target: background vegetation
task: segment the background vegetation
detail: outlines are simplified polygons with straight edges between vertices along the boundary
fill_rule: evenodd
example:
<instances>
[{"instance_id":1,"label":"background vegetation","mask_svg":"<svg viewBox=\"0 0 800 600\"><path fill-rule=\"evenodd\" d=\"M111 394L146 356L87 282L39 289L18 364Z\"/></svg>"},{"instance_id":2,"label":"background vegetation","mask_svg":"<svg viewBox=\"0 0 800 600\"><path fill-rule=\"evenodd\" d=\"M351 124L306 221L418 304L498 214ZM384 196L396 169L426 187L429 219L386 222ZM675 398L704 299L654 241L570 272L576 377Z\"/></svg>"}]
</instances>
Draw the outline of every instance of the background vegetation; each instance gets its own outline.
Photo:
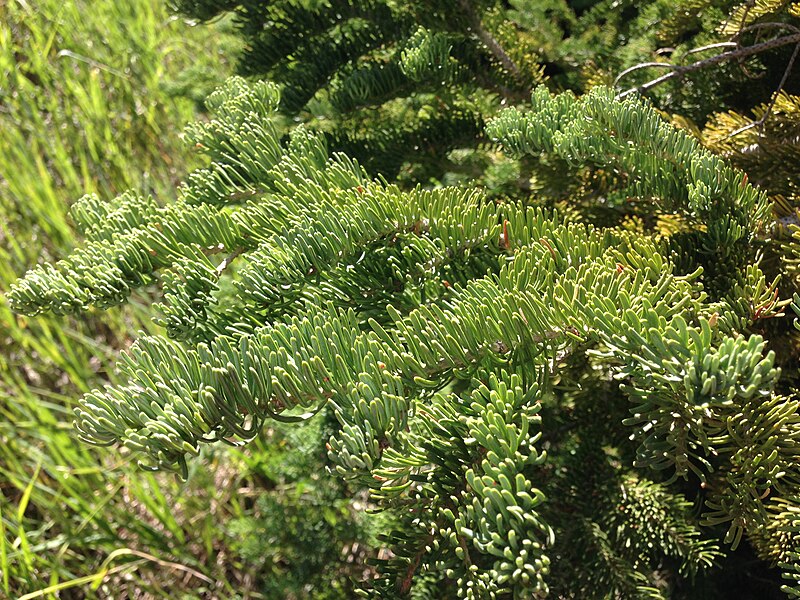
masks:
<instances>
[{"instance_id":1,"label":"background vegetation","mask_svg":"<svg viewBox=\"0 0 800 600\"><path fill-rule=\"evenodd\" d=\"M303 513L313 511L327 492L305 476L302 452L285 462L282 453L303 444L303 433L288 437L275 430L265 432L262 447L269 445L273 452L217 451L207 457L210 468L193 469L187 481L141 472L129 456L107 449L96 450L75 440L71 409L79 395L113 376L113 360L135 330L154 327L146 317L150 297L145 293L123 310L97 311L82 319L49 316L30 320L11 313L4 295L10 284L35 262L65 256L76 239L66 208L86 192L109 198L132 188L165 200L197 159L177 135L184 124L198 115L203 96L230 71L229 60L239 49L226 20L204 28L168 12L162 0L35 0L0 0L0 369L0 598L130 598L260 598L270 591L263 582L280 576L289 595L314 583L308 574L326 577L319 559L287 563L285 555L297 539L319 546L341 537L328 532L349 522L347 506L326 502L326 515L313 531ZM250 530L271 536L277 520L288 543L277 540L268 554L252 547ZM279 489L278 498L293 498L293 503L255 499L259 490Z\"/></svg>"}]
</instances>

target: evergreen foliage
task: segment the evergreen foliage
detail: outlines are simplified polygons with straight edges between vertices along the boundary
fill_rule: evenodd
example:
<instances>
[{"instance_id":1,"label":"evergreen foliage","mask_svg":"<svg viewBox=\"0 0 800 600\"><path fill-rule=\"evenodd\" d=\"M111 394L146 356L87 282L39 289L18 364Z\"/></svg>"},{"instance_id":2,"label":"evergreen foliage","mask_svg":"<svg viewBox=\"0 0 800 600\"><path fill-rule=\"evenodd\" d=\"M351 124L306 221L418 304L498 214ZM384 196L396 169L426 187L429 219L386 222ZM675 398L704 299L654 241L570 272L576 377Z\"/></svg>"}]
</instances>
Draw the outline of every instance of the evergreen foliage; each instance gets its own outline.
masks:
<instances>
[{"instance_id":1,"label":"evergreen foliage","mask_svg":"<svg viewBox=\"0 0 800 600\"><path fill-rule=\"evenodd\" d=\"M718 147L755 112L756 119L770 113L778 91L799 94L798 77L790 77L800 37L800 14L796 3L780 0L741 1L735 0L578 1L556 0L457 0L450 2L371 0L221 0L173 0L177 10L204 21L230 11L246 44L238 68L243 75L276 81L282 88L282 112L326 133L330 147L357 159L371 175L382 175L403 185L433 182L481 181L496 196L524 197L532 187L541 200L563 201L577 191L595 190L599 179L583 177L584 190L566 189L559 171L551 173L525 159L517 163L495 154L483 126L505 106L523 104L536 84L546 83L551 91L585 92L597 85L616 86L620 91L638 89L681 124L699 134L706 123L713 123L704 138ZM752 135L731 141L738 149L752 146ZM772 145L782 145L786 138L779 136ZM733 111L730 117L716 115L723 111Z\"/></svg>"},{"instance_id":2,"label":"evergreen foliage","mask_svg":"<svg viewBox=\"0 0 800 600\"><path fill-rule=\"evenodd\" d=\"M376 577L361 582L363 594L376 597L530 598L535 597L673 597L687 594L746 538L762 559L782 563L789 580L796 578L799 414L796 397L784 393L775 354L752 328L756 321L779 315L784 304L759 266L758 245L772 219L768 195L638 99L617 100L602 87L580 97L535 89L530 106L508 109L490 122L486 131L509 151L576 168L592 167L614 173L607 202L622 204L634 196L645 208L680 218L682 233L669 238L624 227L596 227L526 204L494 201L475 188L404 189L369 175L347 155L327 152L325 136L300 126L285 141L278 86L234 79L210 97L213 118L188 128L188 139L210 157L210 165L191 174L176 201L162 206L127 193L107 205L90 196L75 204L73 215L87 241L64 261L34 268L8 295L15 309L32 315L42 311L71 312L123 303L132 290L157 280L163 288L162 319L167 335L142 336L119 363L124 383L86 393L76 413L79 435L95 445L121 444L138 454L143 467L182 470L205 442L250 440L269 421L304 421L330 406L338 423L327 444L329 465L354 488L368 488L371 507L387 516Z\"/></svg>"},{"instance_id":3,"label":"evergreen foliage","mask_svg":"<svg viewBox=\"0 0 800 600\"><path fill-rule=\"evenodd\" d=\"M37 261L51 261L68 253L77 239L66 209L85 189L109 198L131 187L158 195L173 196L175 183L197 161L177 136L166 133L198 115L188 98L167 94L164 86L190 66L205 73L205 85L217 86L231 69L222 57L236 48L217 27L193 28L168 13L161 0L95 0L12 2L0 6L0 265L0 551L0 598L43 598L160 597L166 587L169 597L195 598L214 595L228 599L245 596L258 585L246 562L218 564L219 554L231 556L229 539L222 527L231 514L247 510L245 497L218 491L220 481L230 481L233 488L248 487L251 479L246 469L229 467L233 453L210 455L187 483L141 471L117 452L76 443L72 411L80 394L112 378L117 353L130 341L130 332L151 322L141 297L123 310L90 313L72 319L54 315L29 319L13 313L4 298L11 284ZM175 563L193 571L197 576L173 568Z\"/></svg>"},{"instance_id":4,"label":"evergreen foliage","mask_svg":"<svg viewBox=\"0 0 800 600\"><path fill-rule=\"evenodd\" d=\"M175 0L177 10L204 21L226 11L232 11L247 45L240 61L240 74L272 80L282 85L281 108L284 113L311 119L314 127L327 133L331 147L357 159L372 173L394 178L402 170L405 178L426 181L456 168L445 156L452 148L475 148L489 141L482 135L484 122L500 108L502 102L523 100L543 77L531 33L515 25L512 12L497 0L412 1L374 0L276 1L246 0L239 2L208 0Z\"/></svg>"},{"instance_id":5,"label":"evergreen foliage","mask_svg":"<svg viewBox=\"0 0 800 600\"><path fill-rule=\"evenodd\" d=\"M797 225L798 80L790 76L800 47L800 13L795 2L710 0L605 1L175 0L176 8L203 21L229 11L246 42L239 72L257 81L231 80L207 100L213 118L187 127L186 138L209 162L189 175L176 201L165 204L133 191L108 202L90 194L73 205L71 214L86 242L62 261L34 268L8 295L16 311L71 313L123 304L134 290L157 283L163 292L156 320L166 334L142 336L119 363L123 383L87 393L76 412L78 434L87 442L131 449L145 468L182 471L207 442L247 442L273 423L310 432L323 419L328 467L344 482L315 488L291 509L279 494L261 498L258 518L241 519L243 532L274 528L274 511L284 511L287 533L273 548L244 543L245 555L284 556L332 535L351 543L348 533L323 520L304 521L326 502L352 530L343 496L366 494L381 533L374 568L361 565L362 594L381 598L726 597L744 590L721 582L746 561L783 569L786 594L799 597L797 339L784 307L800 312L800 229ZM274 569L288 594L329 577L331 598L351 594L348 566L298 556Z\"/></svg>"}]
</instances>

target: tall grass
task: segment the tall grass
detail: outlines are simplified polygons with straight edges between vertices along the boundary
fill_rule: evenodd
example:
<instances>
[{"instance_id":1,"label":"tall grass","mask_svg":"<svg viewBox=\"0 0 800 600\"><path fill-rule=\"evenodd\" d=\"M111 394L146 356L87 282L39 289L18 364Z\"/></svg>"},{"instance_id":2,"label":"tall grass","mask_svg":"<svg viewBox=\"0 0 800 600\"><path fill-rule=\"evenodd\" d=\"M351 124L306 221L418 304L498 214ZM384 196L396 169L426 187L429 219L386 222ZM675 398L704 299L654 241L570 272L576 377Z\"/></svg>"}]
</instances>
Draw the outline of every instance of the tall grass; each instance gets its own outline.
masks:
<instances>
[{"instance_id":1,"label":"tall grass","mask_svg":"<svg viewBox=\"0 0 800 600\"><path fill-rule=\"evenodd\" d=\"M135 301L131 308L91 314L82 320L41 316L30 320L12 314L2 296L12 281L37 262L58 258L68 251L74 234L65 215L69 203L87 191L110 197L130 187L162 198L171 193L193 160L178 140L182 124L196 116L194 98L172 96L169 90L209 86L226 71L227 37L217 29L192 27L168 14L160 0L0 0L0 367L0 598L235 598L239 593L251 598L249 573L228 551L230 534L220 524L244 515L248 485L230 455L211 456L183 483L138 472L129 457L108 449L97 451L76 441L71 426L71 404L79 394L113 377L112 363L117 352L128 343L128 332L148 326L146 300Z\"/></svg>"}]
</instances>

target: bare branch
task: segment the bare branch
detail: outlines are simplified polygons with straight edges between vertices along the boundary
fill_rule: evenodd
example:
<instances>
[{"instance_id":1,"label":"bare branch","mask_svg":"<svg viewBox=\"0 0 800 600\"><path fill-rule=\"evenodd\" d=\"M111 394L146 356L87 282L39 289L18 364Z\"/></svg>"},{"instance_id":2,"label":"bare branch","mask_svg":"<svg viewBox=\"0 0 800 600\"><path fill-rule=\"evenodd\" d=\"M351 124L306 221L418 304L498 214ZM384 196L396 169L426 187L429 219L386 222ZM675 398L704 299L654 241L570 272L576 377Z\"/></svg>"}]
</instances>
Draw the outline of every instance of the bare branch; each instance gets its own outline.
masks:
<instances>
[{"instance_id":1,"label":"bare branch","mask_svg":"<svg viewBox=\"0 0 800 600\"><path fill-rule=\"evenodd\" d=\"M615 87L622 78L631 73L644 68L664 68L672 70L676 69L676 66L665 62L645 62L633 66L625 70L617 76L613 84Z\"/></svg>"},{"instance_id":2,"label":"bare branch","mask_svg":"<svg viewBox=\"0 0 800 600\"><path fill-rule=\"evenodd\" d=\"M726 139L729 139L737 135L754 127L758 127L760 134L763 134L763 126L773 109L779 95L783 89L797 57L800 52L800 42L795 47L795 48L785 70L781 80L776 90L772 96L768 106L766 110L758 120L740 128L729 134Z\"/></svg>"},{"instance_id":3,"label":"bare branch","mask_svg":"<svg viewBox=\"0 0 800 600\"><path fill-rule=\"evenodd\" d=\"M221 275L230 264L234 260L246 250L243 246L238 247L219 264L216 269L217 274Z\"/></svg>"},{"instance_id":4,"label":"bare branch","mask_svg":"<svg viewBox=\"0 0 800 600\"><path fill-rule=\"evenodd\" d=\"M712 49L722 48L726 47L731 48L738 48L739 44L732 41L724 42L710 44L692 49L686 52L683 56L688 56L697 53Z\"/></svg>"},{"instance_id":5,"label":"bare branch","mask_svg":"<svg viewBox=\"0 0 800 600\"><path fill-rule=\"evenodd\" d=\"M743 58L764 52L768 50L792 44L800 44L800 31L794 34L776 38L760 43L725 52L687 65L677 65L668 73L634 88L629 89L617 95L618 100L637 92L641 94L661 84L674 79L679 78L688 73L731 60Z\"/></svg>"},{"instance_id":6,"label":"bare branch","mask_svg":"<svg viewBox=\"0 0 800 600\"><path fill-rule=\"evenodd\" d=\"M763 23L756 23L743 28L734 35L732 39L737 39L747 32L769 29L782 29L790 31L794 33L800 33L800 28L797 27L788 23L776 22L765 22Z\"/></svg>"}]
</instances>

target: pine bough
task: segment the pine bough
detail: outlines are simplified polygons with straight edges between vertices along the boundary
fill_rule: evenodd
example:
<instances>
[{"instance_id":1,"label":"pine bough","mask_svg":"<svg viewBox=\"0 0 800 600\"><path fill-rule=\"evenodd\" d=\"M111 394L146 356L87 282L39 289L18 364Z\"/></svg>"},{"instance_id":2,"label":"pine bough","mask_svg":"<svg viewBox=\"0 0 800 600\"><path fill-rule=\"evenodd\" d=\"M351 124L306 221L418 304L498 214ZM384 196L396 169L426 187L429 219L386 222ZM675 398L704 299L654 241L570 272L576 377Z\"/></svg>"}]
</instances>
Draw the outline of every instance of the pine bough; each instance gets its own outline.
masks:
<instances>
[{"instance_id":1,"label":"pine bough","mask_svg":"<svg viewBox=\"0 0 800 600\"><path fill-rule=\"evenodd\" d=\"M800 425L797 400L773 393L779 373L762 337L745 333L754 318L779 312L781 305L754 258L751 241L770 216L770 204L745 178L637 100L616 101L606 89L579 98L536 90L529 110L509 109L489 124L488 134L516 154L546 155L625 173L626 187L615 192L682 216L690 230L681 245L642 234L565 221L552 212L516 203L489 203L477 189L405 190L369 177L359 165L340 153L329 156L322 138L299 127L283 145L276 86L233 79L209 98L215 118L188 128L189 141L210 157L210 165L191 174L176 201L164 206L130 192L106 204L89 195L73 205L72 214L86 242L65 260L31 270L8 294L14 309L27 314L72 312L124 303L132 291L157 280L164 287L159 319L167 334L140 338L119 363L127 383L86 393L75 413L81 439L99 445L120 444L139 454L143 468L183 470L204 442L250 440L268 419L299 420L332 406L341 428L326 444L337 474L369 488L375 506L394 515L384 540L391 556L379 565L380 578L365 583L364 595L389 598L418 593L431 577L442 579L459 598L606 597L665 597L663 570L687 577L710 566L745 535L763 558L783 563L790 579L797 574ZM691 503L698 497L704 505L699 519Z\"/></svg>"}]
</instances>

